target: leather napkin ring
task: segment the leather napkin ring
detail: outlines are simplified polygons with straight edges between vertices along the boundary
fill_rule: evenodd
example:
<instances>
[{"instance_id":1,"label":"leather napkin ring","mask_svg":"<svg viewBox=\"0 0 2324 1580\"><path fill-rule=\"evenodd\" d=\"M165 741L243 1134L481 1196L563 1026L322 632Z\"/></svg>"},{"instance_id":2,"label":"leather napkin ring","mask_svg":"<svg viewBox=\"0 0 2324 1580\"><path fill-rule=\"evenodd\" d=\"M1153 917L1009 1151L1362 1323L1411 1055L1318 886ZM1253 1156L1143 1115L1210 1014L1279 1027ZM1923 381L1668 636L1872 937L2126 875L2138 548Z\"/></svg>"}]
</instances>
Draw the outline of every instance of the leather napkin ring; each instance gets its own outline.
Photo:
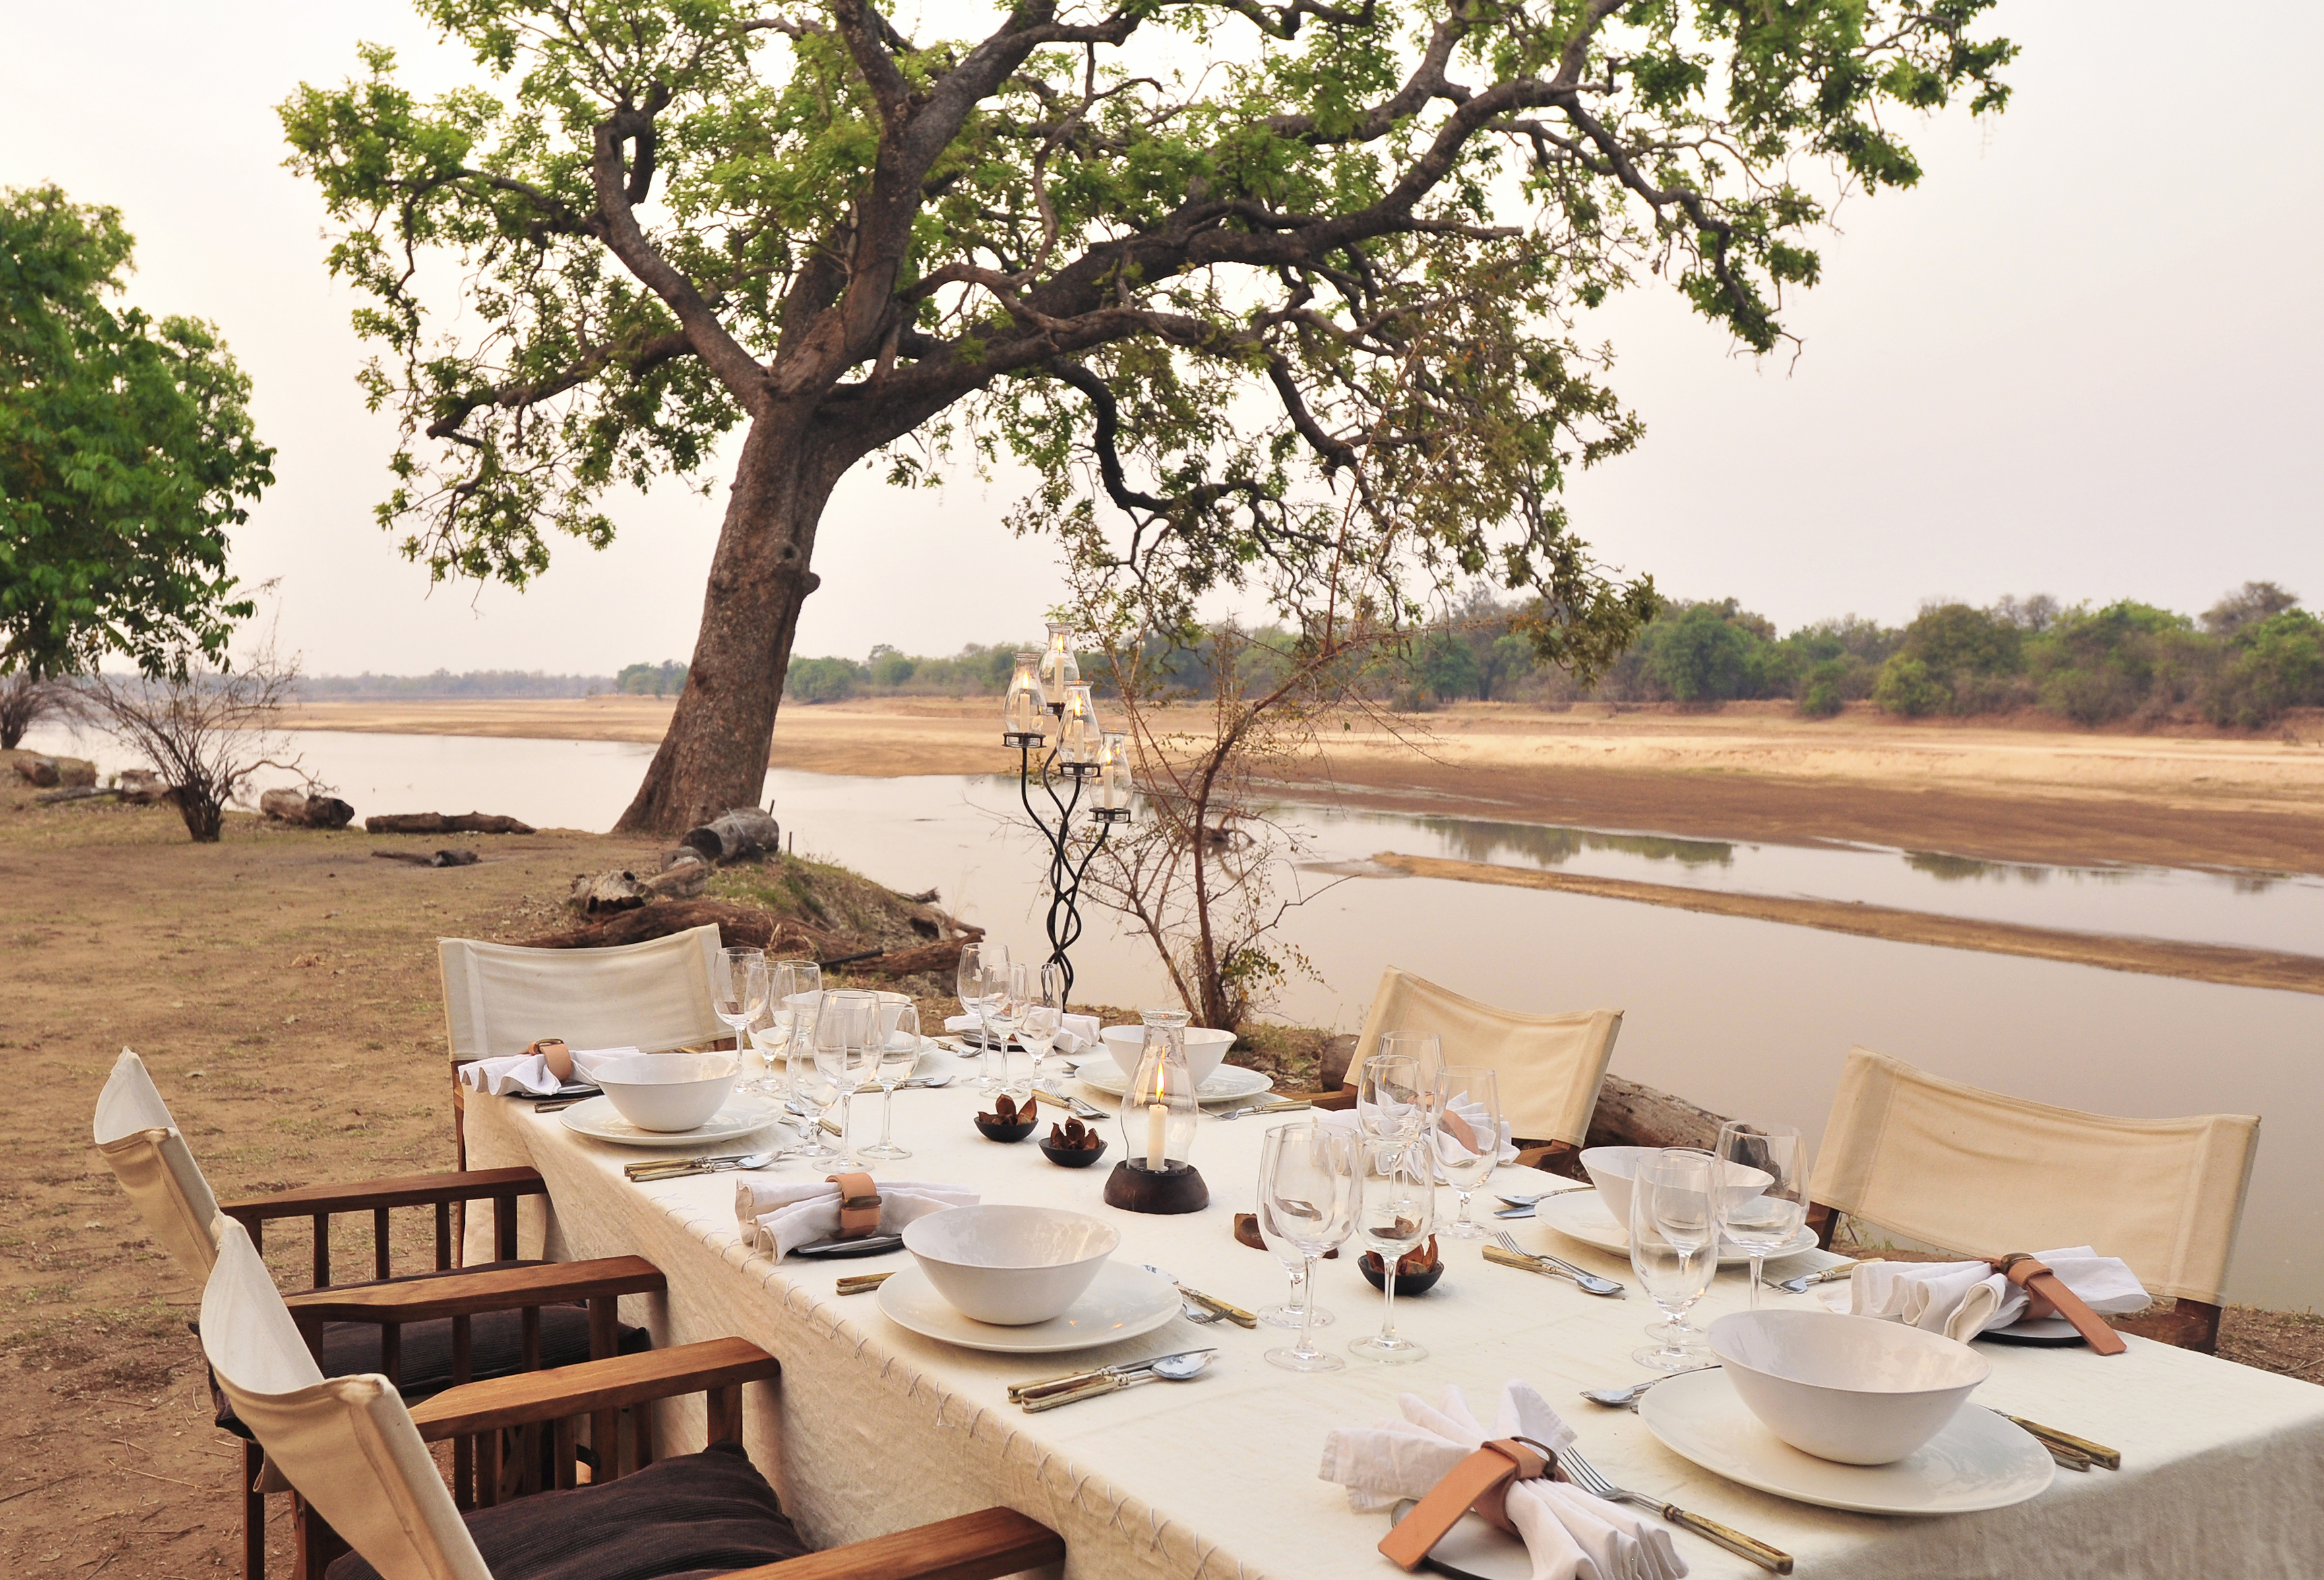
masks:
<instances>
[{"instance_id":1,"label":"leather napkin ring","mask_svg":"<svg viewBox=\"0 0 2324 1580\"><path fill-rule=\"evenodd\" d=\"M1490 1439L1452 1468L1379 1542L1378 1550L1407 1572L1417 1569L1438 1541L1471 1510L1502 1529L1515 1532L1504 1508L1508 1488L1517 1481L1540 1478L1549 1473L1554 1460L1517 1439Z\"/></svg>"},{"instance_id":2,"label":"leather napkin ring","mask_svg":"<svg viewBox=\"0 0 2324 1580\"><path fill-rule=\"evenodd\" d=\"M869 1173L852 1172L826 1177L839 1187L839 1228L837 1238L846 1240L867 1237L879 1230L881 1214L881 1199Z\"/></svg>"},{"instance_id":3,"label":"leather napkin ring","mask_svg":"<svg viewBox=\"0 0 2324 1580\"><path fill-rule=\"evenodd\" d=\"M539 1056L545 1059L551 1072L562 1082L570 1082L574 1067L567 1044L560 1037L536 1040L523 1050L525 1056Z\"/></svg>"},{"instance_id":4,"label":"leather napkin ring","mask_svg":"<svg viewBox=\"0 0 2324 1580\"><path fill-rule=\"evenodd\" d=\"M1992 1264L2015 1285L2024 1290L2034 1306L2046 1302L2057 1315L2065 1318L2100 1356L2126 1353L2126 1343L2047 1266L2028 1253L2014 1252L1995 1261Z\"/></svg>"}]
</instances>

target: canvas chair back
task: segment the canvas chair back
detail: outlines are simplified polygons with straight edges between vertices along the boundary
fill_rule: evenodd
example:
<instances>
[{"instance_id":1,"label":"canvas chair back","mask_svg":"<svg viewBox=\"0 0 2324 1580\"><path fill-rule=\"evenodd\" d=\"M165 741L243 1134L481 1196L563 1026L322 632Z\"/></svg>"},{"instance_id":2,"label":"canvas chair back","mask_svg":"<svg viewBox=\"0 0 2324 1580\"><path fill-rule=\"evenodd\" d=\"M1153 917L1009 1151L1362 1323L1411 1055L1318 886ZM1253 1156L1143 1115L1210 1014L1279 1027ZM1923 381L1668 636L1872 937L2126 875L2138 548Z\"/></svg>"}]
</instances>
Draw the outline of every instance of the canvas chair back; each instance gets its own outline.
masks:
<instances>
[{"instance_id":1,"label":"canvas chair back","mask_svg":"<svg viewBox=\"0 0 2324 1580\"><path fill-rule=\"evenodd\" d=\"M708 925L633 945L577 949L536 948L455 938L438 940L448 1043L455 1064L521 1053L536 1039L562 1036L577 1048L633 1046L650 1053L732 1035L712 1009L711 973L722 946L718 927Z\"/></svg>"},{"instance_id":2,"label":"canvas chair back","mask_svg":"<svg viewBox=\"0 0 2324 1580\"><path fill-rule=\"evenodd\" d=\"M263 1448L268 1466L282 1476L347 1543L388 1580L491 1580L490 1575L395 1387L380 1374L323 1378L243 1226L221 1216L214 1224L218 1255L203 1292L199 1323L201 1343L218 1385Z\"/></svg>"},{"instance_id":3,"label":"canvas chair back","mask_svg":"<svg viewBox=\"0 0 2324 1580\"><path fill-rule=\"evenodd\" d=\"M1397 1030L1433 1032L1441 1037L1445 1062L1489 1066L1495 1070L1504 1115L1514 1136L1581 1146L1586 1135L1600 1083L1623 1020L1623 1012L1604 1010L1550 1015L1520 1014L1483 1004L1391 966L1384 972L1351 1060L1348 1077L1352 1082L1384 1032Z\"/></svg>"},{"instance_id":4,"label":"canvas chair back","mask_svg":"<svg viewBox=\"0 0 2324 1580\"><path fill-rule=\"evenodd\" d=\"M1895 1058L1858 1047L1848 1055L1811 1187L1812 1200L1930 1246L1982 1258L2080 1243L2123 1261L2152 1294L2219 1305L2255 1151L2259 1118L2228 1114L2149 1120L2107 1117L2020 1100L1933 1076Z\"/></svg>"},{"instance_id":5,"label":"canvas chair back","mask_svg":"<svg viewBox=\"0 0 2324 1580\"><path fill-rule=\"evenodd\" d=\"M198 1283L208 1279L217 1254L209 1226L217 1215L217 1200L138 1055L124 1047L98 1098L93 1124L94 1141L153 1236Z\"/></svg>"}]
</instances>

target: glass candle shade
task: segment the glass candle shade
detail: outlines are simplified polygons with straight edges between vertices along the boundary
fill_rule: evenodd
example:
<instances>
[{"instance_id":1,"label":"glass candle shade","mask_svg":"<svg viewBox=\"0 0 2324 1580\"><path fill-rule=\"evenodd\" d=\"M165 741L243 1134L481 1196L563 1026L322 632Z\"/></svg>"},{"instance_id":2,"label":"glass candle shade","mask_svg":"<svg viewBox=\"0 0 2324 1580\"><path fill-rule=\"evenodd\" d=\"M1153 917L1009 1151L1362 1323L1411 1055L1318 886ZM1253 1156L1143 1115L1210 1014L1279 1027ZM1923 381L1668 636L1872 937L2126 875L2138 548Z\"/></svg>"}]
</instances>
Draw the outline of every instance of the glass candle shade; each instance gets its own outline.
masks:
<instances>
[{"instance_id":1,"label":"glass candle shade","mask_svg":"<svg viewBox=\"0 0 2324 1580\"><path fill-rule=\"evenodd\" d=\"M1090 685L1078 682L1068 687L1061 719L1058 748L1060 761L1066 764L1093 765L1098 762L1102 736Z\"/></svg>"},{"instance_id":2,"label":"glass candle shade","mask_svg":"<svg viewBox=\"0 0 2324 1580\"><path fill-rule=\"evenodd\" d=\"M1108 732L1102 735L1097 761L1100 772L1096 802L1098 808L1108 813L1128 813L1132 785L1129 751L1125 734L1118 732Z\"/></svg>"},{"instance_id":3,"label":"glass candle shade","mask_svg":"<svg viewBox=\"0 0 2324 1580\"><path fill-rule=\"evenodd\" d=\"M1140 1012L1145 1035L1138 1068L1120 1111L1126 1161L1157 1173L1188 1162L1199 1110L1194 1086L1185 1052L1185 1031L1190 1017L1184 1011L1147 1010Z\"/></svg>"},{"instance_id":4,"label":"glass candle shade","mask_svg":"<svg viewBox=\"0 0 2324 1580\"><path fill-rule=\"evenodd\" d=\"M1013 673L1004 699L1004 732L1010 736L1044 736L1049 721L1039 670L1042 654L1028 651L1015 654Z\"/></svg>"},{"instance_id":5,"label":"glass candle shade","mask_svg":"<svg viewBox=\"0 0 2324 1580\"><path fill-rule=\"evenodd\" d=\"M1062 624L1051 624L1047 626L1047 648L1039 657L1039 680L1047 703L1054 708L1066 704L1068 690L1080 681L1078 661L1072 646L1072 627Z\"/></svg>"}]
</instances>

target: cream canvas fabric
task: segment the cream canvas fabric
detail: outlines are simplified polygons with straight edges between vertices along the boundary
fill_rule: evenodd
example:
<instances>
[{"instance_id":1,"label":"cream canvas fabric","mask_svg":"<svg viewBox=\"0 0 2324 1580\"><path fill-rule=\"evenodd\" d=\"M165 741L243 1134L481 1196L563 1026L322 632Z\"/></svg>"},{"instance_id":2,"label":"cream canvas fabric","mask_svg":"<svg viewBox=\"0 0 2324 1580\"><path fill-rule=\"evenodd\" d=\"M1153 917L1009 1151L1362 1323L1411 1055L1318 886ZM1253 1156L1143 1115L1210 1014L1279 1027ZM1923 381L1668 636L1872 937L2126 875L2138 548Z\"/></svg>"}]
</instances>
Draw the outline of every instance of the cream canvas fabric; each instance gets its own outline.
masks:
<instances>
[{"instance_id":1,"label":"cream canvas fabric","mask_svg":"<svg viewBox=\"0 0 2324 1580\"><path fill-rule=\"evenodd\" d=\"M200 1313L200 1341L219 1385L265 1450L268 1465L284 1476L334 1529L388 1580L492 1580L394 1385L379 1374L324 1379L242 1225L220 1215L213 1224L219 1253L204 1291Z\"/></svg>"},{"instance_id":2,"label":"cream canvas fabric","mask_svg":"<svg viewBox=\"0 0 2324 1580\"><path fill-rule=\"evenodd\" d=\"M627 1045L653 1052L732 1035L711 1009L710 974L722 945L716 926L705 926L640 944L588 949L533 948L456 938L439 939L438 949L449 1045L454 1062L516 1055L541 1038L562 1037L576 1047L599 1048Z\"/></svg>"},{"instance_id":3,"label":"cream canvas fabric","mask_svg":"<svg viewBox=\"0 0 2324 1580\"><path fill-rule=\"evenodd\" d=\"M1485 1005L1391 966L1383 974L1349 1066L1351 1081L1386 1031L1430 1031L1441 1037L1446 1063L1485 1065L1494 1068L1509 1133L1530 1140L1582 1143L1625 1012L1603 1010L1552 1015L1523 1014Z\"/></svg>"},{"instance_id":4,"label":"cream canvas fabric","mask_svg":"<svg viewBox=\"0 0 2324 1580\"><path fill-rule=\"evenodd\" d=\"M2088 1243L2100 1255L2120 1258L2152 1294L2219 1304L2255 1150L2259 1119L2250 1115L2209 1115L2153 1120L2107 1117L2020 1100L1931 1075L1900 1060L1859 1047L1848 1055L1812 1184L1812 1199L1914 1240L1972 1256L1991 1257L2060 1243Z\"/></svg>"},{"instance_id":5,"label":"cream canvas fabric","mask_svg":"<svg viewBox=\"0 0 2324 1580\"><path fill-rule=\"evenodd\" d=\"M217 1215L217 1202L138 1055L124 1047L100 1095L94 1119L94 1141L155 1238L198 1283L208 1278L217 1253L208 1225Z\"/></svg>"}]
</instances>

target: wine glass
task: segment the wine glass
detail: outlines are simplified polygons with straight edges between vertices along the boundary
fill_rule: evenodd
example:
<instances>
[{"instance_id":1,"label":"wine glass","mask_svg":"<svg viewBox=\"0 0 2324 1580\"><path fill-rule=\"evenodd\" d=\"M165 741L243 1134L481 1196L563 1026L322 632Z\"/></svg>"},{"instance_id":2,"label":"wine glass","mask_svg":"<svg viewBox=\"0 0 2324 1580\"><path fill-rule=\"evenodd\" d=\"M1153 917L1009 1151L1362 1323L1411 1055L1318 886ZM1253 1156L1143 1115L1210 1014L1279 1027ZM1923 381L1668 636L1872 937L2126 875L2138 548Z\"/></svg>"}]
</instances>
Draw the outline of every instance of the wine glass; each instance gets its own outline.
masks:
<instances>
[{"instance_id":1,"label":"wine glass","mask_svg":"<svg viewBox=\"0 0 2324 1580\"><path fill-rule=\"evenodd\" d=\"M814 1010L799 1012L805 1023L798 1034L808 1039L794 1067L791 1095L788 1104L805 1143L796 1156L803 1163L825 1166L837 1163L843 1158L840 1150L830 1143L822 1127L824 1119L844 1094L837 1077L828 1073L823 1061L817 1056L813 1040L820 1022L819 1012Z\"/></svg>"},{"instance_id":2,"label":"wine glass","mask_svg":"<svg viewBox=\"0 0 2324 1580\"><path fill-rule=\"evenodd\" d=\"M1005 968L1010 958L1005 945L980 940L963 946L956 974L956 991L964 1013L979 1021L978 1039L982 1044L985 1034L982 1029L989 972L996 965Z\"/></svg>"},{"instance_id":3,"label":"wine glass","mask_svg":"<svg viewBox=\"0 0 2324 1580\"><path fill-rule=\"evenodd\" d=\"M742 1051L752 1044L745 1030L765 1010L768 998L768 971L764 952L759 948L723 948L711 968L712 1007L716 1017L728 1027L734 1039L738 1065L742 1061Z\"/></svg>"},{"instance_id":4,"label":"wine glass","mask_svg":"<svg viewBox=\"0 0 2324 1580\"><path fill-rule=\"evenodd\" d=\"M877 1067L872 1045L878 1034L879 1001L873 993L849 990L825 992L818 1007L815 1030L814 1060L819 1073L835 1089L841 1108L840 1133L843 1167L852 1167L856 1163L852 1126L852 1097L865 1085Z\"/></svg>"},{"instance_id":5,"label":"wine glass","mask_svg":"<svg viewBox=\"0 0 2324 1580\"><path fill-rule=\"evenodd\" d=\"M1747 1251L1750 1258L1750 1308L1757 1309L1765 1258L1789 1247L1805 1222L1809 1159L1806 1145L1796 1128L1729 1121L1721 1125L1712 1153L1716 1162L1720 1225L1725 1236Z\"/></svg>"},{"instance_id":6,"label":"wine glass","mask_svg":"<svg viewBox=\"0 0 2324 1580\"><path fill-rule=\"evenodd\" d=\"M770 961L766 963L768 988L764 1008L745 1028L749 1043L756 1057L755 1073L748 1084L751 1090L768 1095L788 1095L788 1059L792 1015L788 1002L792 989L791 961ZM782 1078L777 1076L777 1059L784 1060Z\"/></svg>"},{"instance_id":7,"label":"wine glass","mask_svg":"<svg viewBox=\"0 0 2324 1580\"><path fill-rule=\"evenodd\" d=\"M916 1008L908 1003L899 1005L880 1004L874 1032L875 1054L872 1064L882 1095L881 1138L876 1144L862 1150L858 1155L887 1161L909 1158L912 1153L891 1141L892 1095L898 1085L909 1078L917 1064L919 1049L919 1032ZM893 1028L882 1032L879 1028L887 1027L891 1008L894 1015Z\"/></svg>"},{"instance_id":8,"label":"wine glass","mask_svg":"<svg viewBox=\"0 0 2324 1580\"><path fill-rule=\"evenodd\" d=\"M1357 1113L1365 1137L1401 1148L1419 1136L1432 1088L1423 1086L1420 1059L1410 1052L1380 1052L1366 1059L1360 1073Z\"/></svg>"},{"instance_id":9,"label":"wine glass","mask_svg":"<svg viewBox=\"0 0 2324 1580\"><path fill-rule=\"evenodd\" d=\"M1436 1119L1434 1139L1438 1175L1455 1188L1459 1207L1455 1222L1441 1232L1456 1239L1482 1239L1486 1232L1471 1219L1471 1195L1487 1183L1498 1164L1501 1132L1501 1113L1496 1073L1490 1067L1444 1065L1436 1077L1432 1104Z\"/></svg>"},{"instance_id":10,"label":"wine glass","mask_svg":"<svg viewBox=\"0 0 2324 1580\"><path fill-rule=\"evenodd\" d=\"M1363 1144L1357 1137L1308 1121L1276 1126L1263 1138L1258 1196L1258 1216L1262 1235L1270 1246L1287 1245L1301 1258L1302 1270L1295 1276L1305 1291L1298 1303L1300 1338L1296 1345L1266 1351L1268 1363L1294 1372L1327 1372L1344 1368L1344 1361L1314 1348L1312 1327L1330 1316L1318 1310L1312 1298L1312 1273L1317 1259L1347 1241L1354 1224L1356 1150Z\"/></svg>"},{"instance_id":11,"label":"wine glass","mask_svg":"<svg viewBox=\"0 0 2324 1580\"><path fill-rule=\"evenodd\" d=\"M1273 1141L1274 1132L1263 1140L1259 1206L1254 1216L1261 1241L1286 1271L1290 1291L1285 1302L1258 1311L1259 1319L1268 1326L1297 1330L1304 1335L1314 1327L1332 1326L1335 1319L1332 1313L1314 1303L1312 1277L1316 1258L1302 1249L1298 1242L1288 1235L1270 1210L1268 1190L1269 1148L1283 1144ZM1342 1141L1352 1141L1344 1131L1333 1132ZM1277 1128L1282 1130L1304 1128L1296 1124ZM1303 1197L1296 1198L1312 1206L1312 1202Z\"/></svg>"},{"instance_id":12,"label":"wine glass","mask_svg":"<svg viewBox=\"0 0 2324 1580\"><path fill-rule=\"evenodd\" d=\"M1065 1013L1065 981L1062 968L1053 962L1011 964L1012 984L1024 1007L1017 1039L1029 1053L1035 1078L1045 1074ZM1021 984L1017 981L1019 973L1028 974Z\"/></svg>"},{"instance_id":13,"label":"wine glass","mask_svg":"<svg viewBox=\"0 0 2324 1580\"><path fill-rule=\"evenodd\" d=\"M787 1011L789 1032L786 1047L789 1096L797 1097L798 1085L804 1070L812 1064L814 1024L823 992L818 962L808 959L795 959L780 963L788 974L789 984L780 1003Z\"/></svg>"},{"instance_id":14,"label":"wine glass","mask_svg":"<svg viewBox=\"0 0 2324 1580\"><path fill-rule=\"evenodd\" d=\"M1378 1039L1374 1051L1375 1055L1394 1055L1412 1058L1417 1064L1416 1088L1425 1098L1433 1092L1443 1061L1441 1039L1437 1034L1409 1030L1396 1030L1383 1033Z\"/></svg>"},{"instance_id":15,"label":"wine glass","mask_svg":"<svg viewBox=\"0 0 2324 1580\"><path fill-rule=\"evenodd\" d=\"M985 1037L983 1067L977 1083L978 1090L988 1093L1007 1089L1010 1084L1010 1049L1022 1025L1026 1002L1018 990L1030 982L1038 984L1038 976L1028 976L1024 962L1013 965L1004 958L986 966L981 1011Z\"/></svg>"},{"instance_id":16,"label":"wine glass","mask_svg":"<svg viewBox=\"0 0 2324 1580\"><path fill-rule=\"evenodd\" d=\"M1359 1144L1356 1230L1367 1246L1379 1254L1383 1267L1383 1319L1380 1333L1350 1344L1351 1353L1383 1363L1405 1363L1426 1357L1424 1346L1395 1333L1393 1312L1397 1270L1402 1255L1426 1243L1431 1232L1434 1190L1431 1149L1411 1144L1410 1138L1393 1141L1366 1138Z\"/></svg>"},{"instance_id":17,"label":"wine glass","mask_svg":"<svg viewBox=\"0 0 2324 1580\"><path fill-rule=\"evenodd\" d=\"M1670 1322L1648 1332L1661 1336L1661 1345L1637 1349L1632 1357L1640 1364L1665 1372L1687 1371L1697 1365L1703 1335L1687 1323L1687 1313L1707 1290L1717 1268L1719 1228L1716 1206L1716 1161L1701 1151L1673 1149L1642 1157L1633 1182L1629 1245L1631 1264L1640 1282Z\"/></svg>"}]
</instances>

